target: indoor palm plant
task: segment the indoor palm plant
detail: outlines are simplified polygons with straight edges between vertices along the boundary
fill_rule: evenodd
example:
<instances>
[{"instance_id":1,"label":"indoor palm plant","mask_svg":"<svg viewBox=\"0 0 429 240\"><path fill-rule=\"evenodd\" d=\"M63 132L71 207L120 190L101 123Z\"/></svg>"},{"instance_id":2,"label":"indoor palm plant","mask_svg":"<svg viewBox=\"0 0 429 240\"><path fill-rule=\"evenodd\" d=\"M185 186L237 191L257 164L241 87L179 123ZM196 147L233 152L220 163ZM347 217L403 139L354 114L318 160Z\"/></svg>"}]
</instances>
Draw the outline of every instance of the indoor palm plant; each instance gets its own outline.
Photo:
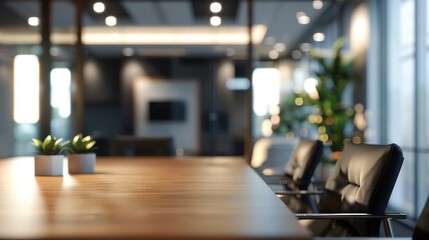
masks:
<instances>
[{"instance_id":1,"label":"indoor palm plant","mask_svg":"<svg viewBox=\"0 0 429 240\"><path fill-rule=\"evenodd\" d=\"M35 175L42 176L59 176L63 175L63 166L64 154L63 156L64 146L63 139L54 137L49 135L44 139L42 140L34 138L32 140L32 144L36 147L36 151L37 155L35 157Z\"/></svg>"},{"instance_id":2,"label":"indoor palm plant","mask_svg":"<svg viewBox=\"0 0 429 240\"><path fill-rule=\"evenodd\" d=\"M68 169L69 173L74 174L80 173L83 174L94 173L95 169L96 156L95 152L96 146L96 141L89 135L84 137L80 132L79 134L75 135L72 140L68 142L68 144L65 148L65 150L68 154Z\"/></svg>"},{"instance_id":3,"label":"indoor palm plant","mask_svg":"<svg viewBox=\"0 0 429 240\"><path fill-rule=\"evenodd\" d=\"M344 46L345 42L344 38L340 38L334 43L333 50L333 58L331 59L318 54L314 51L310 53L310 57L318 63L319 69L315 73L318 79L318 82L316 87L317 93L316 97L308 95L304 96L305 102L316 107L318 116L321 120L314 123L318 125L321 139L329 145L332 153L331 159L335 160L339 155L343 148L345 140L351 137L346 131L346 126L353 118L354 113L353 109L345 105L343 101L343 94L346 87L351 81L352 60L345 58L342 54L342 50Z\"/></svg>"}]
</instances>

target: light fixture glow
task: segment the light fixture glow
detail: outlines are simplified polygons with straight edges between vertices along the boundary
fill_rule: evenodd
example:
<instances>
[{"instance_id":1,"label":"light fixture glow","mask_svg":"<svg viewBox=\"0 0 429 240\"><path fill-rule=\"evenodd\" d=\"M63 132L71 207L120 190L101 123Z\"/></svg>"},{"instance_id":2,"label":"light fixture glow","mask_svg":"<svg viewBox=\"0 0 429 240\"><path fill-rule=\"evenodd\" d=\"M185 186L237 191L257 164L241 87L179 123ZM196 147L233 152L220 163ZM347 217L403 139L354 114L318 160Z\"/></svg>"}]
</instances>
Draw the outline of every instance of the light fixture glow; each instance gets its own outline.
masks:
<instances>
[{"instance_id":1,"label":"light fixture glow","mask_svg":"<svg viewBox=\"0 0 429 240\"><path fill-rule=\"evenodd\" d=\"M323 33L319 32L315 33L313 35L313 40L317 42L321 42L325 40L325 35Z\"/></svg>"},{"instance_id":2,"label":"light fixture glow","mask_svg":"<svg viewBox=\"0 0 429 240\"><path fill-rule=\"evenodd\" d=\"M56 68L52 69L50 74L51 80L50 85L51 83L51 99L50 104L52 108L58 109L59 115L60 117L65 118L69 117L71 113L71 95L70 91L71 81L71 71L66 68Z\"/></svg>"},{"instance_id":3,"label":"light fixture glow","mask_svg":"<svg viewBox=\"0 0 429 240\"><path fill-rule=\"evenodd\" d=\"M221 45L247 45L249 41L248 30L246 26L218 26L214 32L212 26L186 27L150 27L118 26L106 28L106 27L87 26L82 29L82 43L89 45L139 45L143 44L160 45ZM0 44L40 44L41 40L39 34L26 31L3 30L0 35ZM51 37L53 44L73 44L76 40L74 33L53 33ZM252 26L252 42L255 44L260 44L264 38L268 28L262 24Z\"/></svg>"},{"instance_id":4,"label":"light fixture glow","mask_svg":"<svg viewBox=\"0 0 429 240\"><path fill-rule=\"evenodd\" d=\"M213 26L219 26L221 23L221 18L218 16L212 16L210 19L210 24Z\"/></svg>"},{"instance_id":5,"label":"light fixture glow","mask_svg":"<svg viewBox=\"0 0 429 240\"><path fill-rule=\"evenodd\" d=\"M259 116L263 116L268 113L268 110L275 107L279 104L280 86L280 75L278 69L274 68L256 68L253 72L252 80L253 86L253 110L255 114Z\"/></svg>"},{"instance_id":6,"label":"light fixture glow","mask_svg":"<svg viewBox=\"0 0 429 240\"><path fill-rule=\"evenodd\" d=\"M323 1L321 0L313 0L313 1L312 5L314 9L319 10L323 8Z\"/></svg>"},{"instance_id":7,"label":"light fixture glow","mask_svg":"<svg viewBox=\"0 0 429 240\"><path fill-rule=\"evenodd\" d=\"M115 26L117 24L117 20L116 17L112 16L109 16L105 18L105 24L108 26Z\"/></svg>"},{"instance_id":8,"label":"light fixture glow","mask_svg":"<svg viewBox=\"0 0 429 240\"><path fill-rule=\"evenodd\" d=\"M270 50L268 54L269 58L272 59L277 59L279 57L279 53L275 50Z\"/></svg>"},{"instance_id":9,"label":"light fixture glow","mask_svg":"<svg viewBox=\"0 0 429 240\"><path fill-rule=\"evenodd\" d=\"M276 45L275 43L273 47L274 49L275 50L279 52L282 52L286 50L286 45L283 43L276 43Z\"/></svg>"},{"instance_id":10,"label":"light fixture glow","mask_svg":"<svg viewBox=\"0 0 429 240\"><path fill-rule=\"evenodd\" d=\"M28 24L31 26L38 26L39 24L39 18L37 17L29 17L28 20Z\"/></svg>"},{"instance_id":11,"label":"light fixture glow","mask_svg":"<svg viewBox=\"0 0 429 240\"><path fill-rule=\"evenodd\" d=\"M302 53L298 50L293 50L291 54L293 59L300 59L302 57Z\"/></svg>"},{"instance_id":12,"label":"light fixture glow","mask_svg":"<svg viewBox=\"0 0 429 240\"><path fill-rule=\"evenodd\" d=\"M310 17L305 14L307 13L303 12L297 12L296 16L299 24L305 25L310 23Z\"/></svg>"},{"instance_id":13,"label":"light fixture glow","mask_svg":"<svg viewBox=\"0 0 429 240\"><path fill-rule=\"evenodd\" d=\"M248 78L243 77L241 78L231 78L227 80L226 85L227 89L237 91L241 90L245 90L249 89L250 85L250 82Z\"/></svg>"},{"instance_id":14,"label":"light fixture glow","mask_svg":"<svg viewBox=\"0 0 429 240\"><path fill-rule=\"evenodd\" d=\"M31 124L39 122L39 61L36 55L17 55L14 59L14 115L13 115L15 123L26 124Z\"/></svg>"},{"instance_id":15,"label":"light fixture glow","mask_svg":"<svg viewBox=\"0 0 429 240\"><path fill-rule=\"evenodd\" d=\"M304 43L300 44L300 50L303 52L309 52L311 49L311 44L307 43Z\"/></svg>"},{"instance_id":16,"label":"light fixture glow","mask_svg":"<svg viewBox=\"0 0 429 240\"><path fill-rule=\"evenodd\" d=\"M103 13L105 10L105 4L101 2L97 2L93 4L93 8L94 12L99 13Z\"/></svg>"},{"instance_id":17,"label":"light fixture glow","mask_svg":"<svg viewBox=\"0 0 429 240\"><path fill-rule=\"evenodd\" d=\"M133 56L135 52L133 48L127 47L123 49L122 52L124 56L129 56L127 57Z\"/></svg>"},{"instance_id":18,"label":"light fixture glow","mask_svg":"<svg viewBox=\"0 0 429 240\"><path fill-rule=\"evenodd\" d=\"M303 25L309 24L310 22L310 18L307 16L303 16L299 18L298 17L298 22Z\"/></svg>"},{"instance_id":19,"label":"light fixture glow","mask_svg":"<svg viewBox=\"0 0 429 240\"><path fill-rule=\"evenodd\" d=\"M304 81L304 90L309 94L312 99L318 99L319 97L317 90L317 87L318 83L317 79L313 78L309 78Z\"/></svg>"},{"instance_id":20,"label":"light fixture glow","mask_svg":"<svg viewBox=\"0 0 429 240\"><path fill-rule=\"evenodd\" d=\"M210 4L210 11L213 13L219 13L222 9L222 5L218 2L214 2Z\"/></svg>"}]
</instances>

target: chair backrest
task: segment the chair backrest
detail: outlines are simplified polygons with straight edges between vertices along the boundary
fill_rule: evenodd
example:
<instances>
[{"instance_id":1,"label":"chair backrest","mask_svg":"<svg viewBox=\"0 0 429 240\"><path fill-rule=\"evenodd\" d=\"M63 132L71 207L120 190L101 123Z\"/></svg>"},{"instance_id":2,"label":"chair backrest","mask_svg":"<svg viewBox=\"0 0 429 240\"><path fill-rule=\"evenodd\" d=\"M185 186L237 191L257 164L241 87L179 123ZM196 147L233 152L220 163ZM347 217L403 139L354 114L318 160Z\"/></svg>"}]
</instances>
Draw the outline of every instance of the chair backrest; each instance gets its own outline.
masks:
<instances>
[{"instance_id":1,"label":"chair backrest","mask_svg":"<svg viewBox=\"0 0 429 240\"><path fill-rule=\"evenodd\" d=\"M290 188L307 189L310 183L316 168L318 164L322 158L324 148L323 143L319 140L312 140L301 138L298 143L288 161L286 165L284 170L286 176L294 180L293 187L289 186Z\"/></svg>"},{"instance_id":2,"label":"chair backrest","mask_svg":"<svg viewBox=\"0 0 429 240\"><path fill-rule=\"evenodd\" d=\"M325 184L325 189L318 206L319 211L325 213L338 213L343 212L364 213L381 214L385 212L392 191L403 162L403 155L400 147L395 144L383 145L359 144L346 143L341 156L337 162L334 171ZM349 235L372 236L379 236L380 220L344 220L343 222L336 221L330 226L336 226L336 229L329 229L333 235Z\"/></svg>"},{"instance_id":3,"label":"chair backrest","mask_svg":"<svg viewBox=\"0 0 429 240\"><path fill-rule=\"evenodd\" d=\"M251 165L253 168L261 170L268 169L274 173L272 174L282 174L284 170L286 164L287 158L284 156L290 156L298 142L298 138L287 138L283 136L281 137L272 137L262 138L257 140L254 145L252 154Z\"/></svg>"},{"instance_id":4,"label":"chair backrest","mask_svg":"<svg viewBox=\"0 0 429 240\"><path fill-rule=\"evenodd\" d=\"M429 196L428 199L427 198L426 203L417 221L417 222L416 226L413 232L413 237L412 235L413 240L425 240L429 239Z\"/></svg>"}]
</instances>

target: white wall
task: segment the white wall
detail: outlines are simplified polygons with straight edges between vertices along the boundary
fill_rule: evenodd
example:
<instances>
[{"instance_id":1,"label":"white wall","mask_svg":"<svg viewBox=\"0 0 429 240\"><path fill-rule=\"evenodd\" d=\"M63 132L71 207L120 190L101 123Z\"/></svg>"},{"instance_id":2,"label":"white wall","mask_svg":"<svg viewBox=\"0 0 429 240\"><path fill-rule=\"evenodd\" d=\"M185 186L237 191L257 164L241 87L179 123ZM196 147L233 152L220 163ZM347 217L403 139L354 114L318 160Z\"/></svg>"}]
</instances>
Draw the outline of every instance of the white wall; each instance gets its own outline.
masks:
<instances>
[{"instance_id":1,"label":"white wall","mask_svg":"<svg viewBox=\"0 0 429 240\"><path fill-rule=\"evenodd\" d=\"M171 80L155 79L147 77L136 77L133 82L134 124L135 134L139 136L173 136L175 148L181 148L188 152L198 152L200 147L199 142L199 116L198 85L197 81L189 80ZM148 114L149 110L148 105L149 101L155 100L162 101L168 100L173 101L177 100L185 102L185 121L161 122L148 122Z\"/></svg>"}]
</instances>

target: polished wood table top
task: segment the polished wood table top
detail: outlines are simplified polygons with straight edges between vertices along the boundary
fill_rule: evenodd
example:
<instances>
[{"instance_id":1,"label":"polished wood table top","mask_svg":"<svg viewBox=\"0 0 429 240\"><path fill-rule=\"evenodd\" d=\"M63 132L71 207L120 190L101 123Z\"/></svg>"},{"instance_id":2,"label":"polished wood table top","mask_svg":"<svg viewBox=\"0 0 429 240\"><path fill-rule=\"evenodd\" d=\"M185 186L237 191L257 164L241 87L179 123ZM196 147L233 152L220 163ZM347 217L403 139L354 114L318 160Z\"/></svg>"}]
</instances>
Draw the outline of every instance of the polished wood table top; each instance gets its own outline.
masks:
<instances>
[{"instance_id":1,"label":"polished wood table top","mask_svg":"<svg viewBox=\"0 0 429 240\"><path fill-rule=\"evenodd\" d=\"M310 233L300 225L295 217L262 180L241 158L227 157L196 157L186 158L150 157L97 157L96 174L80 175L68 175L65 162L64 177L34 176L34 157L16 157L0 159L0 238L7 239L15 238L34 239L260 239L311 239Z\"/></svg>"}]
</instances>

